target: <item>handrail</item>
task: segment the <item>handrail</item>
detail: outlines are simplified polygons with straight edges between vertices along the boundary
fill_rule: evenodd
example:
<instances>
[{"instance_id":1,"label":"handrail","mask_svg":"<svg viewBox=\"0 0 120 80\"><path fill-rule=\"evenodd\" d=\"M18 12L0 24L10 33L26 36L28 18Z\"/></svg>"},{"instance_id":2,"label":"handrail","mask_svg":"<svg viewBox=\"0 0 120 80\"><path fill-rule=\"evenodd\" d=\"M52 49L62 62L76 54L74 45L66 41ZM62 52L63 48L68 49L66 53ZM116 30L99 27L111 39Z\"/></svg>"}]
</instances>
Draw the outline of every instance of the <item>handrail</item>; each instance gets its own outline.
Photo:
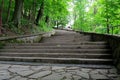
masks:
<instances>
[{"instance_id":1,"label":"handrail","mask_svg":"<svg viewBox=\"0 0 120 80\"><path fill-rule=\"evenodd\" d=\"M28 35L26 35L14 36L4 37L0 37L0 41L10 40L15 39L22 38L35 36L40 35L42 35L46 33L44 32L40 33Z\"/></svg>"}]
</instances>

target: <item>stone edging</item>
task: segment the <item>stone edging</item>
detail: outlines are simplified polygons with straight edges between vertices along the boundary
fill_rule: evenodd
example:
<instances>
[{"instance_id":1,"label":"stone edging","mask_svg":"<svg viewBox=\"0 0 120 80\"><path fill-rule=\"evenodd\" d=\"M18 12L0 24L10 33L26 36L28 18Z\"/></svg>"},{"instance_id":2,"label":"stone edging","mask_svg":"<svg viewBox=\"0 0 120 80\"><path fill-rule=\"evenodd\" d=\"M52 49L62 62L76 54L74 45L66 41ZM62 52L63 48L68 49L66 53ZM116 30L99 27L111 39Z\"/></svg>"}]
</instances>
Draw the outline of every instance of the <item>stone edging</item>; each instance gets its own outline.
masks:
<instances>
[{"instance_id":1,"label":"stone edging","mask_svg":"<svg viewBox=\"0 0 120 80\"><path fill-rule=\"evenodd\" d=\"M114 60L114 64L117 68L120 73L120 36L115 35L103 34L95 33L89 32L85 32L75 31L81 34L87 35L91 37L92 41L105 41L109 43L107 44L109 44L112 51L113 58Z\"/></svg>"}]
</instances>

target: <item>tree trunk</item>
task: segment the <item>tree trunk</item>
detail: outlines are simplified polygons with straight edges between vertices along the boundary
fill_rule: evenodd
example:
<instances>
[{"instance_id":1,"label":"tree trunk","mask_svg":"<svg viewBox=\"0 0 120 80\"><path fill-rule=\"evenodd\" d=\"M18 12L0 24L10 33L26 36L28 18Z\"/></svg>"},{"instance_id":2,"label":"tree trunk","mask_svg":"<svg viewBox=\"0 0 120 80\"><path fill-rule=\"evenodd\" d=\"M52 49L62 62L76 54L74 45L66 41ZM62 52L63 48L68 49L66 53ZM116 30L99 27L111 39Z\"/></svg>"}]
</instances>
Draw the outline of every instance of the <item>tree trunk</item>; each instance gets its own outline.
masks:
<instances>
[{"instance_id":1,"label":"tree trunk","mask_svg":"<svg viewBox=\"0 0 120 80\"><path fill-rule=\"evenodd\" d=\"M0 10L0 34L2 34L2 12L4 1L4 0L1 1Z\"/></svg>"},{"instance_id":2,"label":"tree trunk","mask_svg":"<svg viewBox=\"0 0 120 80\"><path fill-rule=\"evenodd\" d=\"M48 26L49 24L49 16L46 16L45 22L46 22Z\"/></svg>"},{"instance_id":3,"label":"tree trunk","mask_svg":"<svg viewBox=\"0 0 120 80\"><path fill-rule=\"evenodd\" d=\"M0 8L0 34L2 34L1 30L2 28L2 12Z\"/></svg>"},{"instance_id":4,"label":"tree trunk","mask_svg":"<svg viewBox=\"0 0 120 80\"><path fill-rule=\"evenodd\" d=\"M44 0L42 2L39 10L38 13L35 24L38 25L39 23L39 19L40 21L43 15L44 9Z\"/></svg>"},{"instance_id":5,"label":"tree trunk","mask_svg":"<svg viewBox=\"0 0 120 80\"><path fill-rule=\"evenodd\" d=\"M10 14L11 3L12 5L12 0L9 0L9 4L7 14L6 22L10 21L9 20Z\"/></svg>"},{"instance_id":6,"label":"tree trunk","mask_svg":"<svg viewBox=\"0 0 120 80\"><path fill-rule=\"evenodd\" d=\"M107 5L108 1L109 0L106 0L106 21L107 33L109 34L110 29L109 26L109 22L110 18L109 20L108 9L108 3Z\"/></svg>"},{"instance_id":7,"label":"tree trunk","mask_svg":"<svg viewBox=\"0 0 120 80\"><path fill-rule=\"evenodd\" d=\"M23 5L24 0L15 0L15 4L14 13L12 21L14 22L14 25L18 27L20 24L21 15L22 11Z\"/></svg>"},{"instance_id":8,"label":"tree trunk","mask_svg":"<svg viewBox=\"0 0 120 80\"><path fill-rule=\"evenodd\" d=\"M33 24L35 21L36 9L36 0L33 0L33 4L31 5L33 5L31 9L32 9L31 12L32 10L31 15L32 13L31 17L31 21L34 21Z\"/></svg>"},{"instance_id":9,"label":"tree trunk","mask_svg":"<svg viewBox=\"0 0 120 80\"><path fill-rule=\"evenodd\" d=\"M30 7L29 10L29 15L28 16L30 22L32 14L31 12L32 8L32 7Z\"/></svg>"},{"instance_id":10,"label":"tree trunk","mask_svg":"<svg viewBox=\"0 0 120 80\"><path fill-rule=\"evenodd\" d=\"M109 26L109 19L107 17L107 23L106 21L107 27L107 33L109 34L110 29Z\"/></svg>"},{"instance_id":11,"label":"tree trunk","mask_svg":"<svg viewBox=\"0 0 120 80\"><path fill-rule=\"evenodd\" d=\"M56 21L57 29L59 28L58 20Z\"/></svg>"}]
</instances>

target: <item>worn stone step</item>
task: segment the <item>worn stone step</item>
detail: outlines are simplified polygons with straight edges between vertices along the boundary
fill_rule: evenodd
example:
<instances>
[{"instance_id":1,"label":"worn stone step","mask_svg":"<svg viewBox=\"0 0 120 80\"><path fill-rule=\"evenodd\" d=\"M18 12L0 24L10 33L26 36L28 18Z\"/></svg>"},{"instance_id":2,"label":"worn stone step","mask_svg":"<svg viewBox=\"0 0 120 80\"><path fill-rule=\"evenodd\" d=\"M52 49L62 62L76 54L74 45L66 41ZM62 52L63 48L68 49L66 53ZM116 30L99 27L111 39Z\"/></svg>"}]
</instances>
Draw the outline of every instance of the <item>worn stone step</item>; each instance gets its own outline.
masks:
<instances>
[{"instance_id":1,"label":"worn stone step","mask_svg":"<svg viewBox=\"0 0 120 80\"><path fill-rule=\"evenodd\" d=\"M25 65L38 66L62 66L60 67L65 66L78 67L84 68L97 69L111 69L116 67L114 65L110 65L104 64L105 65L101 64L102 65L96 64L63 64L65 63L61 64L57 63L53 64L54 63L50 64L46 63L42 63L38 62L39 63L31 62L19 62L15 61L17 62L13 61L0 61L1 64L7 64L16 65L14 64L19 65Z\"/></svg>"},{"instance_id":2,"label":"worn stone step","mask_svg":"<svg viewBox=\"0 0 120 80\"><path fill-rule=\"evenodd\" d=\"M54 39L53 37L52 39L48 39L46 40L53 41L51 40L56 41L65 41L78 40L92 40L88 38L84 38L74 39L62 38L56 38ZM44 42L46 41L44 40L43 40Z\"/></svg>"},{"instance_id":3,"label":"worn stone step","mask_svg":"<svg viewBox=\"0 0 120 80\"><path fill-rule=\"evenodd\" d=\"M94 54L90 53L92 54L88 53L0 53L0 56L9 56L13 57L11 56L18 57L47 57L60 58L94 58L94 59L98 58L101 59L99 58L104 59L112 58L112 55L110 54Z\"/></svg>"},{"instance_id":4,"label":"worn stone step","mask_svg":"<svg viewBox=\"0 0 120 80\"><path fill-rule=\"evenodd\" d=\"M112 59L92 59L78 58L56 58L42 57L12 57L4 56L0 56L0 60L3 61L13 61L28 62L36 62L51 63L59 63L74 64L107 64L112 65Z\"/></svg>"},{"instance_id":5,"label":"worn stone step","mask_svg":"<svg viewBox=\"0 0 120 80\"><path fill-rule=\"evenodd\" d=\"M53 36L64 36L62 35L67 36L65 35L70 36L75 36L73 35L80 36L84 36L84 34L76 33L77 32L71 33L65 33L61 32L63 33L59 33L55 32L57 33Z\"/></svg>"},{"instance_id":6,"label":"worn stone step","mask_svg":"<svg viewBox=\"0 0 120 80\"><path fill-rule=\"evenodd\" d=\"M0 49L0 52L28 52L28 53L30 52L37 53L35 52L39 53L37 52L42 53L59 53L57 52L62 53L110 53L110 50L108 49Z\"/></svg>"},{"instance_id":7,"label":"worn stone step","mask_svg":"<svg viewBox=\"0 0 120 80\"><path fill-rule=\"evenodd\" d=\"M51 37L47 37L47 39L70 39L74 38L75 39L81 39L88 38L92 38L89 36L80 36L72 35L74 36L70 35L71 36L68 35L64 36L66 35L62 36L52 36L52 38ZM45 39L45 38L44 37L44 39Z\"/></svg>"},{"instance_id":8,"label":"worn stone step","mask_svg":"<svg viewBox=\"0 0 120 80\"><path fill-rule=\"evenodd\" d=\"M65 42L61 43L57 42L58 43L52 42L48 42L50 43L7 43L6 46L10 46L17 45L21 46L19 45L23 46L21 45L26 46L37 46L48 45L52 46L50 45L107 45L109 43L105 42L78 42L64 43Z\"/></svg>"},{"instance_id":9,"label":"worn stone step","mask_svg":"<svg viewBox=\"0 0 120 80\"><path fill-rule=\"evenodd\" d=\"M46 42L47 43L55 41L53 42L58 43L59 43L62 42L60 43L67 42L76 42L74 41L81 42L82 40L86 41L89 41L91 39L86 39L74 40L69 40L65 39L67 40L61 39L53 39L55 40L50 40L47 42L44 40L40 42Z\"/></svg>"},{"instance_id":10,"label":"worn stone step","mask_svg":"<svg viewBox=\"0 0 120 80\"><path fill-rule=\"evenodd\" d=\"M74 36L68 37L69 36L65 36L63 37L55 37L49 38L45 39L47 38L41 38L43 39L39 42L54 42L52 41L57 42L68 42L66 41L70 42L71 40L71 42L78 41L78 42L83 41L90 41L92 39L88 37L81 37L77 38L79 37L75 38Z\"/></svg>"},{"instance_id":11,"label":"worn stone step","mask_svg":"<svg viewBox=\"0 0 120 80\"><path fill-rule=\"evenodd\" d=\"M58 30L54 36L42 38L42 39L41 43L8 43L2 48L4 49L0 49L0 61L12 61L21 62L46 63L53 63L74 64L88 64L92 65L93 64L98 65L102 64L100 65L112 65L112 53L109 46L108 47L108 43L104 41L100 41L92 42L91 40L91 36L88 36L74 32L66 31L62 31L62 32Z\"/></svg>"},{"instance_id":12,"label":"worn stone step","mask_svg":"<svg viewBox=\"0 0 120 80\"><path fill-rule=\"evenodd\" d=\"M105 45L91 45L93 46L89 45L54 45L50 46L52 45L46 46L47 45L38 46L40 45L36 46L25 46L27 45L23 46L19 45L21 46L5 46L4 49L102 49L109 48L109 46Z\"/></svg>"},{"instance_id":13,"label":"worn stone step","mask_svg":"<svg viewBox=\"0 0 120 80\"><path fill-rule=\"evenodd\" d=\"M76 42L87 41L91 41L87 39L83 39L85 40L55 40L54 43L64 43L62 42L67 43ZM46 43L53 42L53 40L48 40L50 41L41 41L42 43Z\"/></svg>"},{"instance_id":14,"label":"worn stone step","mask_svg":"<svg viewBox=\"0 0 120 80\"><path fill-rule=\"evenodd\" d=\"M62 33L62 34L60 33L60 34L58 34L56 33L55 35L52 36L85 36L84 34L80 34L80 33L72 33L72 34L69 34L69 33L68 34L64 34ZM87 35L86 35L87 36Z\"/></svg>"}]
</instances>

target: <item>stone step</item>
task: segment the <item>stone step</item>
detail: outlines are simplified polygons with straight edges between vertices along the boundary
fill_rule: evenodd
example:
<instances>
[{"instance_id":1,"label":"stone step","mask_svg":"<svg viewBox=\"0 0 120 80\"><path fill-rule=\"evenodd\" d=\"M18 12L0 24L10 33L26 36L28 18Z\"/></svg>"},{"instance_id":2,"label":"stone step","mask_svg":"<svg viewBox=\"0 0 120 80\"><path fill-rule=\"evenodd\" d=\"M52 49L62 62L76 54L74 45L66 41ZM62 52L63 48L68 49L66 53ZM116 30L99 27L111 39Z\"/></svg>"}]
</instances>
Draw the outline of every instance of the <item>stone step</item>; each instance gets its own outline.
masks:
<instances>
[{"instance_id":1,"label":"stone step","mask_svg":"<svg viewBox=\"0 0 120 80\"><path fill-rule=\"evenodd\" d=\"M61 38L56 38L58 39L54 38L56 39L53 38L52 39L48 39L46 40L53 41L51 40L56 41L69 41L73 40L71 41L80 40L92 40L88 38L86 38L75 39L71 39L65 38L67 39L63 38L65 39ZM43 40L44 42L44 39Z\"/></svg>"},{"instance_id":2,"label":"stone step","mask_svg":"<svg viewBox=\"0 0 120 80\"><path fill-rule=\"evenodd\" d=\"M94 54L90 53L92 54L88 53L0 53L0 56L9 56L13 57L11 56L18 57L46 57L59 58L91 58L98 59L96 58L103 59L111 59L112 57L112 55L110 54Z\"/></svg>"},{"instance_id":3,"label":"stone step","mask_svg":"<svg viewBox=\"0 0 120 80\"><path fill-rule=\"evenodd\" d=\"M57 33L53 36L67 36L65 35L70 36L75 36L73 35L80 36L84 36L84 34L76 33Z\"/></svg>"},{"instance_id":4,"label":"stone step","mask_svg":"<svg viewBox=\"0 0 120 80\"><path fill-rule=\"evenodd\" d=\"M68 43L75 42L87 41L91 41L91 39L61 39L57 38L59 39L50 39L44 40L44 39L41 41L40 42L46 43L53 42L57 43L70 42Z\"/></svg>"},{"instance_id":5,"label":"stone step","mask_svg":"<svg viewBox=\"0 0 120 80\"><path fill-rule=\"evenodd\" d=\"M102 65L96 64L64 64L64 63L62 64L56 63L55 64L51 63L53 64L43 63L38 62L40 63L35 62L37 63L33 62L19 62L15 61L17 62L13 61L0 61L0 64L7 64L16 65L14 64L19 65L25 65L38 66L61 66L61 67L65 66L78 67L84 68L97 69L111 69L115 67L115 66L111 64L112 65L103 64L105 65L101 64Z\"/></svg>"},{"instance_id":6,"label":"stone step","mask_svg":"<svg viewBox=\"0 0 120 80\"><path fill-rule=\"evenodd\" d=\"M53 42L45 43L7 43L6 46L11 46L16 45L21 46L19 45L24 46L37 46L48 45L52 46L50 45L92 45L90 46L95 45L107 45L109 43L105 42L90 42L86 41L88 42L75 42L67 43L61 42L63 43L56 42L58 43Z\"/></svg>"},{"instance_id":7,"label":"stone step","mask_svg":"<svg viewBox=\"0 0 120 80\"><path fill-rule=\"evenodd\" d=\"M46 38L42 38L42 41L40 42L54 42L52 41L56 42L60 41L58 42L62 41L60 42L71 41L79 41L77 42L82 41L90 41L92 39L89 37L78 37L70 36L72 37L65 36L63 37L58 37Z\"/></svg>"},{"instance_id":8,"label":"stone step","mask_svg":"<svg viewBox=\"0 0 120 80\"><path fill-rule=\"evenodd\" d=\"M109 46L105 45L91 45L93 46L89 45L54 45L50 46L52 45L46 46L47 45L38 46L40 45L36 46L28 46L24 45L26 46L4 46L4 49L102 49L109 48Z\"/></svg>"},{"instance_id":9,"label":"stone step","mask_svg":"<svg viewBox=\"0 0 120 80\"><path fill-rule=\"evenodd\" d=\"M113 61L112 60L112 56L111 52L110 47L109 47L107 42L101 41L92 42L91 40L91 36L85 36L85 35L74 32L66 31L62 31L62 32L58 30L54 36L42 38L42 39L41 43L6 43L6 45L2 48L4 49L0 49L0 61L8 61L25 62L42 63L55 63L60 64L58 63L69 64L80 64L101 65L99 64L104 65L112 65Z\"/></svg>"},{"instance_id":10,"label":"stone step","mask_svg":"<svg viewBox=\"0 0 120 80\"><path fill-rule=\"evenodd\" d=\"M73 34L64 34L64 35L63 34L56 34L52 36L86 36L84 34L80 34L80 33L73 33ZM87 36L87 35L86 35Z\"/></svg>"},{"instance_id":11,"label":"stone step","mask_svg":"<svg viewBox=\"0 0 120 80\"><path fill-rule=\"evenodd\" d=\"M88 38L92 38L88 36L74 36L76 35L73 36L69 35L71 36L68 35L64 36L66 35L63 36L52 36L52 38L50 37L46 37L49 39L71 39L73 38L77 39L75 38L79 39Z\"/></svg>"},{"instance_id":12,"label":"stone step","mask_svg":"<svg viewBox=\"0 0 120 80\"><path fill-rule=\"evenodd\" d=\"M112 59L92 59L78 58L56 58L42 57L12 57L4 56L0 56L0 60L3 61L12 61L27 62L33 62L48 63L58 63L73 64L103 64L101 65L106 64L112 65L112 61L113 63Z\"/></svg>"},{"instance_id":13,"label":"stone step","mask_svg":"<svg viewBox=\"0 0 120 80\"><path fill-rule=\"evenodd\" d=\"M86 39L76 40L69 40L65 39L67 40L61 39L55 39L51 40L48 40L47 39L48 42L46 42L46 40L45 40L44 40L40 42L45 42L46 43L53 42L54 41L56 43L60 43L67 42L71 43L69 42L81 42L82 40L87 41L91 40L90 39Z\"/></svg>"},{"instance_id":14,"label":"stone step","mask_svg":"<svg viewBox=\"0 0 120 80\"><path fill-rule=\"evenodd\" d=\"M19 53L23 52L30 53L28 52L39 53L108 53L112 52L108 49L0 49L0 52L21 52Z\"/></svg>"}]
</instances>

